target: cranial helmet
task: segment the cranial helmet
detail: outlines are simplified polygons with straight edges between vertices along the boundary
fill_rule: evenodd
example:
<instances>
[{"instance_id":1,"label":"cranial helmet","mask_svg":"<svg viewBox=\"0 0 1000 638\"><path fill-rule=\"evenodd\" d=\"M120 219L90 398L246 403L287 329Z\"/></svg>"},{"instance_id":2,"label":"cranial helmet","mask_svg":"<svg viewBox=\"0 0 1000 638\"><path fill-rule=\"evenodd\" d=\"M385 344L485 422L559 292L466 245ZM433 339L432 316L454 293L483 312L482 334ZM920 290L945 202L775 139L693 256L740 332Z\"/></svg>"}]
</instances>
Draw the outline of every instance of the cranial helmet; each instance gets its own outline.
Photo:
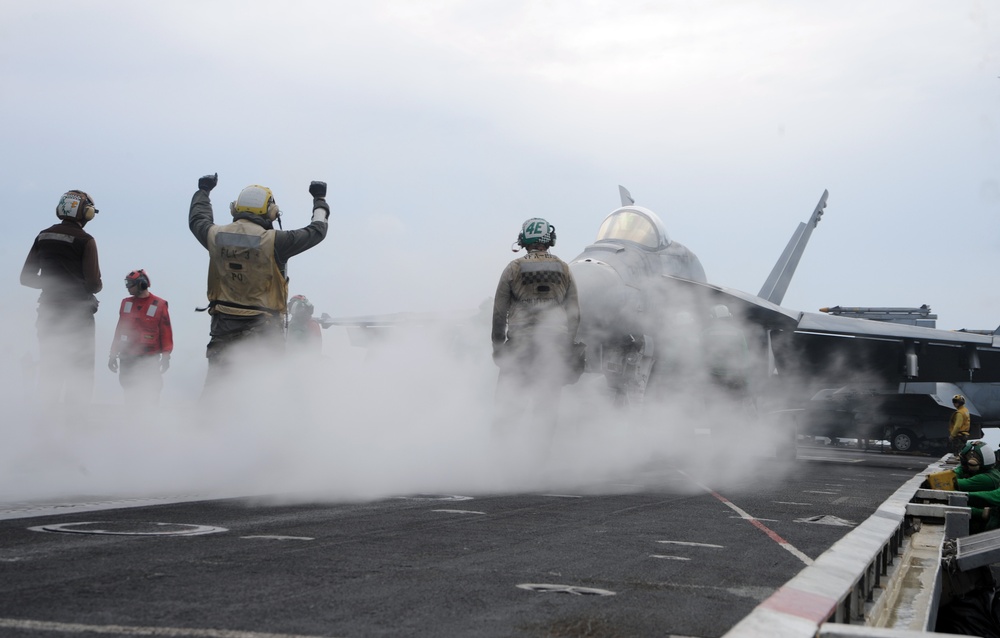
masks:
<instances>
[{"instance_id":1,"label":"cranial helmet","mask_svg":"<svg viewBox=\"0 0 1000 638\"><path fill-rule=\"evenodd\" d=\"M995 452L990 445L982 441L974 441L966 444L959 455L962 466L968 475L992 469L996 462L996 456Z\"/></svg>"},{"instance_id":2,"label":"cranial helmet","mask_svg":"<svg viewBox=\"0 0 1000 638\"><path fill-rule=\"evenodd\" d=\"M953 402L958 404L963 405L967 402L964 396L960 394L955 394L957 395L954 395L952 400Z\"/></svg>"},{"instance_id":3,"label":"cranial helmet","mask_svg":"<svg viewBox=\"0 0 1000 638\"><path fill-rule=\"evenodd\" d=\"M314 311L314 307L304 295L295 295L289 300L288 307L289 314L294 317L307 318L312 317Z\"/></svg>"},{"instance_id":4,"label":"cranial helmet","mask_svg":"<svg viewBox=\"0 0 1000 638\"><path fill-rule=\"evenodd\" d=\"M524 222L517 241L518 245L525 247L536 244L544 244L550 246L554 246L556 241L555 227L551 225L545 220L541 218L531 218Z\"/></svg>"},{"instance_id":5,"label":"cranial helmet","mask_svg":"<svg viewBox=\"0 0 1000 638\"><path fill-rule=\"evenodd\" d=\"M56 209L57 216L61 219L72 219L82 223L90 221L99 211L94 206L94 202L87 193L79 190L71 190L62 195Z\"/></svg>"},{"instance_id":6,"label":"cranial helmet","mask_svg":"<svg viewBox=\"0 0 1000 638\"><path fill-rule=\"evenodd\" d=\"M281 214L274 200L272 192L269 188L258 185L252 185L243 189L236 200L230 204L231 214L248 213L265 217L272 222Z\"/></svg>"},{"instance_id":7,"label":"cranial helmet","mask_svg":"<svg viewBox=\"0 0 1000 638\"><path fill-rule=\"evenodd\" d=\"M125 279L126 287L129 288L134 286L138 287L139 291L146 291L150 286L150 280L146 272L142 269L137 269L130 272Z\"/></svg>"}]
</instances>

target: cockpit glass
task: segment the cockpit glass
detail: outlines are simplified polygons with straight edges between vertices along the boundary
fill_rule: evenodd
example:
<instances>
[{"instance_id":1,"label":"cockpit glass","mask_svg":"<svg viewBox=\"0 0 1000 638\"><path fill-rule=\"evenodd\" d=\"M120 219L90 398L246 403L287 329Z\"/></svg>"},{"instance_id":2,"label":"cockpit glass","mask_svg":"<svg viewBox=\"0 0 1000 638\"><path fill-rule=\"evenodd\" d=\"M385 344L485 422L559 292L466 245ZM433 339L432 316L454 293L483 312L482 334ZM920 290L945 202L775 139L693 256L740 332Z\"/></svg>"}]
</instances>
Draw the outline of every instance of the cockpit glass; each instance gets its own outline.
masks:
<instances>
[{"instance_id":1,"label":"cockpit glass","mask_svg":"<svg viewBox=\"0 0 1000 638\"><path fill-rule=\"evenodd\" d=\"M654 249L660 247L660 238L657 229L645 216L629 211L622 211L607 218L602 225L597 236L597 240L624 240L636 243Z\"/></svg>"}]
</instances>

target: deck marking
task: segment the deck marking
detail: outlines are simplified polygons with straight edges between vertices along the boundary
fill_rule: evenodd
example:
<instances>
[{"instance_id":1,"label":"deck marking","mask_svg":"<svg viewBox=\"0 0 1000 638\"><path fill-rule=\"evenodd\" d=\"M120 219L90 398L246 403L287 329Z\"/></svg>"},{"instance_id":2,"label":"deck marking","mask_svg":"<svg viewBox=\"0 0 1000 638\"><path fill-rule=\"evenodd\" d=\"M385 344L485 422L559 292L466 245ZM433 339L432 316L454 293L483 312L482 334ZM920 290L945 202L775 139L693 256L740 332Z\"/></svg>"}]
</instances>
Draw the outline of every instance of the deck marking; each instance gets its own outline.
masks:
<instances>
[{"instance_id":1,"label":"deck marking","mask_svg":"<svg viewBox=\"0 0 1000 638\"><path fill-rule=\"evenodd\" d=\"M795 457L798 459L842 463L858 463L862 462L862 459L846 459L831 457L805 456L800 454Z\"/></svg>"},{"instance_id":2,"label":"deck marking","mask_svg":"<svg viewBox=\"0 0 1000 638\"><path fill-rule=\"evenodd\" d=\"M454 509L436 509L432 512L447 513L464 514L485 515L487 514L481 511L477 511Z\"/></svg>"},{"instance_id":3,"label":"deck marking","mask_svg":"<svg viewBox=\"0 0 1000 638\"><path fill-rule=\"evenodd\" d=\"M810 506L813 504L811 503L793 502L777 501L773 501L773 503L778 504L792 505L803 506Z\"/></svg>"},{"instance_id":4,"label":"deck marking","mask_svg":"<svg viewBox=\"0 0 1000 638\"><path fill-rule=\"evenodd\" d=\"M662 540L657 541L657 543L664 544L670 544L688 546L703 547L723 549L725 546L714 544L682 541Z\"/></svg>"},{"instance_id":5,"label":"deck marking","mask_svg":"<svg viewBox=\"0 0 1000 638\"><path fill-rule=\"evenodd\" d=\"M670 560L687 561L692 560L688 557L677 556L669 555L665 555L653 554L649 556L652 558Z\"/></svg>"},{"instance_id":6,"label":"deck marking","mask_svg":"<svg viewBox=\"0 0 1000 638\"><path fill-rule=\"evenodd\" d=\"M681 470L677 470L682 474L688 477L693 482L734 511L742 518L763 532L780 546L808 566L812 565L814 561L809 557L768 527L727 499L723 496L699 482L695 480Z\"/></svg>"},{"instance_id":7,"label":"deck marking","mask_svg":"<svg viewBox=\"0 0 1000 638\"><path fill-rule=\"evenodd\" d=\"M757 518L756 520L760 521L769 522L779 522L779 519L765 519ZM743 518L740 516L731 516L728 518Z\"/></svg>"},{"instance_id":8,"label":"deck marking","mask_svg":"<svg viewBox=\"0 0 1000 638\"><path fill-rule=\"evenodd\" d=\"M203 629L172 627L126 626L118 625L97 625L4 618L0 618L0 628L10 628L25 631L59 632L77 634L93 634L139 636L154 636L170 638L182 638L186 637L201 638L323 638L315 635L290 634L221 629Z\"/></svg>"},{"instance_id":9,"label":"deck marking","mask_svg":"<svg viewBox=\"0 0 1000 638\"><path fill-rule=\"evenodd\" d=\"M261 539L284 540L304 540L308 541L315 540L311 537L290 536L284 535L251 535L249 536L242 536L241 539Z\"/></svg>"},{"instance_id":10,"label":"deck marking","mask_svg":"<svg viewBox=\"0 0 1000 638\"><path fill-rule=\"evenodd\" d=\"M811 494L815 494L834 495L838 494L839 492L822 491L816 490L805 490L801 493Z\"/></svg>"}]
</instances>

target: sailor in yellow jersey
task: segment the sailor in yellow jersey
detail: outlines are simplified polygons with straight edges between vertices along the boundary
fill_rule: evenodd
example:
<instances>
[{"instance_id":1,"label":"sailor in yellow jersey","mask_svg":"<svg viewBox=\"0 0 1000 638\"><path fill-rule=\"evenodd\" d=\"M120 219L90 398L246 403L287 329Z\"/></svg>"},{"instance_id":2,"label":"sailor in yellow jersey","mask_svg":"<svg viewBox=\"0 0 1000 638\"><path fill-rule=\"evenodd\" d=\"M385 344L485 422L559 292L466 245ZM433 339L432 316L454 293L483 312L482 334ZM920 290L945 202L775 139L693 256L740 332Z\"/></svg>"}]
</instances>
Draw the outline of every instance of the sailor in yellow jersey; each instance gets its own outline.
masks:
<instances>
[{"instance_id":1,"label":"sailor in yellow jersey","mask_svg":"<svg viewBox=\"0 0 1000 638\"><path fill-rule=\"evenodd\" d=\"M949 425L949 450L957 455L965 446L970 436L971 424L971 419L968 408L965 405L966 401L964 396L960 394L956 394L953 398L953 404L956 410L952 415Z\"/></svg>"},{"instance_id":2,"label":"sailor in yellow jersey","mask_svg":"<svg viewBox=\"0 0 1000 638\"><path fill-rule=\"evenodd\" d=\"M233 222L223 225L214 223L210 192L219 181L216 174L201 177L189 208L189 228L209 253L208 288L208 311L212 317L210 339L206 354L209 366L206 388L219 374L232 366L233 358L246 349L233 346L255 343L264 347L264 351L281 352L284 346L283 319L287 306L288 291L286 265L290 258L317 245L326 237L330 210L325 198L327 187L324 182L313 181L308 188L313 200L311 223L303 228L289 231L275 230L272 225L279 219L280 212L270 189L256 184L244 188L230 206ZM261 350L250 350L248 356L260 356Z\"/></svg>"}]
</instances>

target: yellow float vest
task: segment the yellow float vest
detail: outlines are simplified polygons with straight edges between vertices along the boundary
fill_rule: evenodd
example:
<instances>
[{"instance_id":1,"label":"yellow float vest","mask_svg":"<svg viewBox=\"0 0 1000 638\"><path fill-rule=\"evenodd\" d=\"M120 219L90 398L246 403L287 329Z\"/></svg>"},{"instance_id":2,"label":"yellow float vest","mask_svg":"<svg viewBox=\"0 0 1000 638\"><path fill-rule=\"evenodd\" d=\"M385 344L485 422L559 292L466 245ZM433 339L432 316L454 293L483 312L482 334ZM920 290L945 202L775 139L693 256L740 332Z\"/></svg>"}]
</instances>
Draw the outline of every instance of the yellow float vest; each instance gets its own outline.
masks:
<instances>
[{"instance_id":1,"label":"yellow float vest","mask_svg":"<svg viewBox=\"0 0 1000 638\"><path fill-rule=\"evenodd\" d=\"M237 220L231 224L211 226L207 239L210 262L208 276L208 298L211 303L210 314L221 313L239 316L253 316L266 313L285 313L288 293L286 279L279 269L274 256L274 245L275 231L266 229L248 220Z\"/></svg>"}]
</instances>

